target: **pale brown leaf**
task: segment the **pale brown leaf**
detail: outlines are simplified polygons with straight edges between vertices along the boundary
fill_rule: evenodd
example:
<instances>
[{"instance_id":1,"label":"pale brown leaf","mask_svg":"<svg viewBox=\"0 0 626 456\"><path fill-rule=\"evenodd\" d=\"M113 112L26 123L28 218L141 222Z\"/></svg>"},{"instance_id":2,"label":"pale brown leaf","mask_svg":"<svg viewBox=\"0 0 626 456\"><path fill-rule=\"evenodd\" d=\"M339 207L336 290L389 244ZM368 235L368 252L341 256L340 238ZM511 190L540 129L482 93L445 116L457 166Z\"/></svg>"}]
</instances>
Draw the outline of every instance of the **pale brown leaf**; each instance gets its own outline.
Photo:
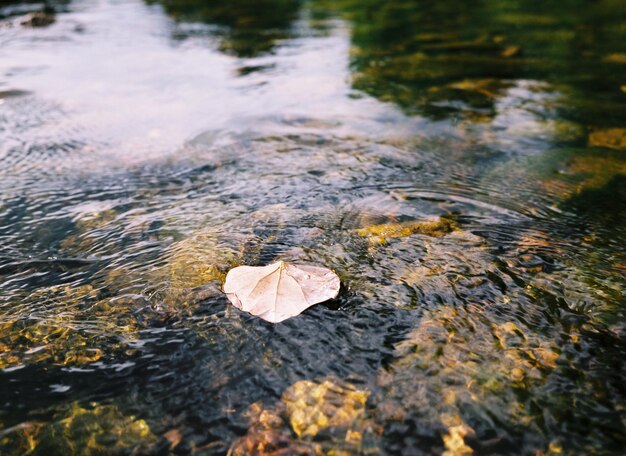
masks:
<instances>
[{"instance_id":1,"label":"pale brown leaf","mask_svg":"<svg viewBox=\"0 0 626 456\"><path fill-rule=\"evenodd\" d=\"M294 316L298 315L310 306L336 297L339 291L340 283L338 276L328 268L306 265L293 265L281 261L262 267L241 266L233 269L227 274L223 289L230 301L238 308L273 323L277 323Z\"/></svg>"}]
</instances>

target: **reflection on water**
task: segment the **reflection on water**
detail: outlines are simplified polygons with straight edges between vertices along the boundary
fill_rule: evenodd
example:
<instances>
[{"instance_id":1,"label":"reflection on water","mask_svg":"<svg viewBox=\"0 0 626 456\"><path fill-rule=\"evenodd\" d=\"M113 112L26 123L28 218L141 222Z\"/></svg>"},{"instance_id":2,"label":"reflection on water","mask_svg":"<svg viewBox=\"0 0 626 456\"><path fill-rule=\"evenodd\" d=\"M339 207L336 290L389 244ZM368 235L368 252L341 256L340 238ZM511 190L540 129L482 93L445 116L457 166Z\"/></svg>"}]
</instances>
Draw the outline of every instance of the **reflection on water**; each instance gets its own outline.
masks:
<instances>
[{"instance_id":1,"label":"reflection on water","mask_svg":"<svg viewBox=\"0 0 626 456\"><path fill-rule=\"evenodd\" d=\"M301 2L297 0L237 0L229 2L186 0L165 0L158 2L163 5L167 14L182 22L176 36L180 38L184 38L202 32L195 26L190 26L188 22L205 23L210 27L210 34L219 37L219 47L220 51L242 57L254 57L263 53L269 52L281 41L286 39L295 34L295 27L293 23L297 18Z\"/></svg>"},{"instance_id":2,"label":"reflection on water","mask_svg":"<svg viewBox=\"0 0 626 456\"><path fill-rule=\"evenodd\" d=\"M572 0L559 5L538 4L524 0L504 1L494 0L471 3L434 2L425 4L416 1L384 2L376 0L357 2L348 0L339 3L342 10L353 22L352 41L354 48L352 62L355 72L355 86L381 99L395 102L407 109L433 116L490 114L499 89L516 79L539 80L559 86L568 91L561 115L593 123L608 117L608 110L613 116L613 123L624 118L624 104L614 102L623 84L623 54L620 49L624 36L623 24L626 16L621 0L607 0L590 5L585 1ZM480 87L481 80L491 79L488 87ZM600 119L593 117L603 113Z\"/></svg>"},{"instance_id":3,"label":"reflection on water","mask_svg":"<svg viewBox=\"0 0 626 456\"><path fill-rule=\"evenodd\" d=\"M0 194L0 454L19 454L319 454L619 454L625 446L626 321L623 304L626 264L626 103L624 7L619 0L541 5L525 1L441 2L315 1L87 1L68 3L4 3L0 5ZM227 269L240 264L261 265L280 259L333 267L345 284L339 298L275 326L233 309L219 289Z\"/></svg>"}]
</instances>

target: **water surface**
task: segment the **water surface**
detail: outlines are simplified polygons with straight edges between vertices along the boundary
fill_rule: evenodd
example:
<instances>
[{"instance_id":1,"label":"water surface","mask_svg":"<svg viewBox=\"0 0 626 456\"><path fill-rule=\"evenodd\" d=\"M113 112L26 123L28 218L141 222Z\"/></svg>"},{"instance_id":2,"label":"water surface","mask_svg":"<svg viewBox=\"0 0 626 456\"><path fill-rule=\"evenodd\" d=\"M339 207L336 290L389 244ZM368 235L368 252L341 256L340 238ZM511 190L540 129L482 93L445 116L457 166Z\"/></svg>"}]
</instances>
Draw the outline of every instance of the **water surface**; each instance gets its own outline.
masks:
<instances>
[{"instance_id":1,"label":"water surface","mask_svg":"<svg viewBox=\"0 0 626 456\"><path fill-rule=\"evenodd\" d=\"M228 2L75 0L61 3L0 3L0 453L5 454L325 454L556 454L622 454L626 445L626 320L624 307L626 223L626 3L616 0L538 4L526 0L469 2L236 0ZM226 271L240 264L261 265L278 260L319 264L336 270L344 284L339 298L274 326L233 308L219 290ZM47 24L37 24L29 14L46 10Z\"/></svg>"}]
</instances>

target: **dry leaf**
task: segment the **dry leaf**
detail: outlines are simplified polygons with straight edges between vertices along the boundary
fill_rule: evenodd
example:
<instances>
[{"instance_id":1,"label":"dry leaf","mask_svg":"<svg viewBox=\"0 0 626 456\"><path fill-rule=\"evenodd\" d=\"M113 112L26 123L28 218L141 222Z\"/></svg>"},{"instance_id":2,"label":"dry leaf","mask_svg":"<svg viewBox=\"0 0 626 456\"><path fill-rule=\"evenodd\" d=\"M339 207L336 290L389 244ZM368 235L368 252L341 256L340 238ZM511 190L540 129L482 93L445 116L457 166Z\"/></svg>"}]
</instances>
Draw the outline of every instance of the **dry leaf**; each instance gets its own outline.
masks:
<instances>
[{"instance_id":1,"label":"dry leaf","mask_svg":"<svg viewBox=\"0 0 626 456\"><path fill-rule=\"evenodd\" d=\"M281 261L262 267L241 266L230 270L226 277L223 289L230 301L238 308L273 323L277 323L299 314L312 305L334 298L338 295L340 284L338 276L331 269L306 265L293 265Z\"/></svg>"}]
</instances>

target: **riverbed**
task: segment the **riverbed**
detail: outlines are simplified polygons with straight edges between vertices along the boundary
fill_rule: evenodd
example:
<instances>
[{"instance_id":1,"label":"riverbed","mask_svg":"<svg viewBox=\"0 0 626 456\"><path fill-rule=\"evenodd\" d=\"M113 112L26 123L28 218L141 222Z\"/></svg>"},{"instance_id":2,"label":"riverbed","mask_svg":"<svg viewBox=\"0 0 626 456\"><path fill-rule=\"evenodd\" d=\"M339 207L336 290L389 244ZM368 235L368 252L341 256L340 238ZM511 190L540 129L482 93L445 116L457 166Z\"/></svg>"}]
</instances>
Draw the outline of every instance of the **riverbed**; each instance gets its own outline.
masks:
<instances>
[{"instance_id":1,"label":"riverbed","mask_svg":"<svg viewBox=\"0 0 626 456\"><path fill-rule=\"evenodd\" d=\"M623 1L566 1L551 5L522 0L460 4L456 2L280 0L213 2L170 0L77 0L58 3L0 3L0 455L99 454L530 454L622 454L626 445L626 185L626 6ZM277 260L328 267L340 275L340 296L277 325L233 308L220 289L227 271L237 265L266 265Z\"/></svg>"}]
</instances>

